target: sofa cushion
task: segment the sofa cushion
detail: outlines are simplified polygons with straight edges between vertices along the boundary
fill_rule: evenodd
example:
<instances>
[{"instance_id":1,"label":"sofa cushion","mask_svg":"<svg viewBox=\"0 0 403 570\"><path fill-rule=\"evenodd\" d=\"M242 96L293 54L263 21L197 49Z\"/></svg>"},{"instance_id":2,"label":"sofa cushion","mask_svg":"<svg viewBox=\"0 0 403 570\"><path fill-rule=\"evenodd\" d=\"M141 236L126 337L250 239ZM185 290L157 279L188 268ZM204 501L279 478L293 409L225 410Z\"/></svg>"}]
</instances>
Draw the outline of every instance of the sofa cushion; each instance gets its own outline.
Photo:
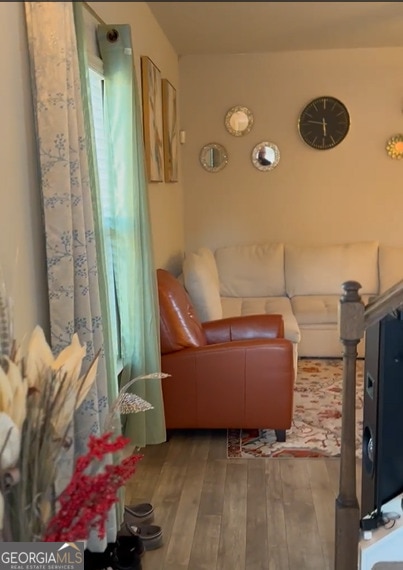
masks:
<instances>
[{"instance_id":1,"label":"sofa cushion","mask_svg":"<svg viewBox=\"0 0 403 570\"><path fill-rule=\"evenodd\" d=\"M334 295L317 296L315 295L307 295L303 296L296 296L291 299L291 303L293 311L299 325L314 324L325 324L330 323L335 324L338 320L338 305L340 296Z\"/></svg>"},{"instance_id":2,"label":"sofa cushion","mask_svg":"<svg viewBox=\"0 0 403 570\"><path fill-rule=\"evenodd\" d=\"M380 285L380 292L381 294L394 285L403 279L403 247L395 246L380 245L379 250L379 263Z\"/></svg>"},{"instance_id":3,"label":"sofa cushion","mask_svg":"<svg viewBox=\"0 0 403 570\"><path fill-rule=\"evenodd\" d=\"M285 297L269 297L251 298L229 297L222 297L221 299L224 318L243 315L266 314L282 314L284 325L284 337L297 344L300 340L300 333L298 325L292 310L290 299Z\"/></svg>"},{"instance_id":4,"label":"sofa cushion","mask_svg":"<svg viewBox=\"0 0 403 570\"><path fill-rule=\"evenodd\" d=\"M308 325L318 325L318 329L323 324L338 324L338 308L341 295L306 295L304 296L296 296L291 299L292 309L299 326ZM370 295L362 295L361 298L365 306L370 299Z\"/></svg>"},{"instance_id":5,"label":"sofa cushion","mask_svg":"<svg viewBox=\"0 0 403 570\"><path fill-rule=\"evenodd\" d=\"M217 266L220 282L220 291L222 297L265 297L285 295L284 264L284 245L279 243L259 244L230 246L218 248L215 252Z\"/></svg>"},{"instance_id":6,"label":"sofa cushion","mask_svg":"<svg viewBox=\"0 0 403 570\"><path fill-rule=\"evenodd\" d=\"M199 319L203 322L222 318L222 310L219 289L219 279L213 252L207 248L200 248L195 252L190 252L185 255L183 266L183 281L186 289L191 299Z\"/></svg>"},{"instance_id":7,"label":"sofa cushion","mask_svg":"<svg viewBox=\"0 0 403 570\"><path fill-rule=\"evenodd\" d=\"M342 291L342 285L345 281L354 280L361 284L360 294L377 294L379 289L378 264L378 242L360 242L349 244L309 246L285 245L285 277L287 293L290 297L301 295L340 295Z\"/></svg>"}]
</instances>

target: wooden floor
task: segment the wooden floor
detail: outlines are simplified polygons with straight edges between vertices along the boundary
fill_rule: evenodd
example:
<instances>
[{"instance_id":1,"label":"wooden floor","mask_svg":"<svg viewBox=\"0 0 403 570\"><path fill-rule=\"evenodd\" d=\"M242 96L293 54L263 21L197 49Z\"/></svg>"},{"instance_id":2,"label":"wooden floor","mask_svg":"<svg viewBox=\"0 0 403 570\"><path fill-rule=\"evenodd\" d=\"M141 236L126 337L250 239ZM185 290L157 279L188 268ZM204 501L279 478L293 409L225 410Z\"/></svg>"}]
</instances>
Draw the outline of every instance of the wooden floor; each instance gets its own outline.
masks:
<instances>
[{"instance_id":1,"label":"wooden floor","mask_svg":"<svg viewBox=\"0 0 403 570\"><path fill-rule=\"evenodd\" d=\"M164 546L153 551L146 551L142 570L334 570L334 505L338 492L339 460L335 458L321 459L226 459L226 432L222 430L174 431L168 442L157 446L148 446L133 478L126 490L126 503L151 502L155 510L155 522L163 528ZM357 493L359 499L360 487L360 462L357 461Z\"/></svg>"}]
</instances>

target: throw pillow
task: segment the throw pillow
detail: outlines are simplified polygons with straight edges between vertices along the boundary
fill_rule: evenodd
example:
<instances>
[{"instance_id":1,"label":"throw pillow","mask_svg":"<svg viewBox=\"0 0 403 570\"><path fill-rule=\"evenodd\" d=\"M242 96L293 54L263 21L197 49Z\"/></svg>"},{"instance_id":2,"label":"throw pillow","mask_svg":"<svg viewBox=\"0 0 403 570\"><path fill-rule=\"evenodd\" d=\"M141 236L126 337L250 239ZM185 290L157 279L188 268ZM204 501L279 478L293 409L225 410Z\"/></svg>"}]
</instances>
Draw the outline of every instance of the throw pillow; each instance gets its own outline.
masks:
<instances>
[{"instance_id":1,"label":"throw pillow","mask_svg":"<svg viewBox=\"0 0 403 570\"><path fill-rule=\"evenodd\" d=\"M199 319L203 322L222 318L222 309L219 288L218 275L213 253L206 248L201 248L196 252L190 252L186 254L183 265L183 274L185 287L191 299Z\"/></svg>"}]
</instances>

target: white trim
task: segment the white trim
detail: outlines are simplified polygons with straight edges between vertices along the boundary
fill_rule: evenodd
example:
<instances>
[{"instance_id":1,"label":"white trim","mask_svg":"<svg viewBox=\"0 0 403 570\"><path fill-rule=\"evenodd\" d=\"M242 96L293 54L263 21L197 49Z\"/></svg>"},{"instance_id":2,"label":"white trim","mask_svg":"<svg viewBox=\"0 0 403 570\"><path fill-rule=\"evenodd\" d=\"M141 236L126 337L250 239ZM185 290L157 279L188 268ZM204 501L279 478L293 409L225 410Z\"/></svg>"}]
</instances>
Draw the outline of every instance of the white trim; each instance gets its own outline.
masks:
<instances>
[{"instance_id":1,"label":"white trim","mask_svg":"<svg viewBox=\"0 0 403 570\"><path fill-rule=\"evenodd\" d=\"M103 62L99 57L95 56L91 53L87 53L88 66L104 78L104 67Z\"/></svg>"},{"instance_id":2,"label":"white trim","mask_svg":"<svg viewBox=\"0 0 403 570\"><path fill-rule=\"evenodd\" d=\"M97 38L97 29L100 23L96 16L94 15L84 3L83 17L84 21L87 52L88 63L90 67L99 73L103 76L104 72L103 63L100 54Z\"/></svg>"}]
</instances>

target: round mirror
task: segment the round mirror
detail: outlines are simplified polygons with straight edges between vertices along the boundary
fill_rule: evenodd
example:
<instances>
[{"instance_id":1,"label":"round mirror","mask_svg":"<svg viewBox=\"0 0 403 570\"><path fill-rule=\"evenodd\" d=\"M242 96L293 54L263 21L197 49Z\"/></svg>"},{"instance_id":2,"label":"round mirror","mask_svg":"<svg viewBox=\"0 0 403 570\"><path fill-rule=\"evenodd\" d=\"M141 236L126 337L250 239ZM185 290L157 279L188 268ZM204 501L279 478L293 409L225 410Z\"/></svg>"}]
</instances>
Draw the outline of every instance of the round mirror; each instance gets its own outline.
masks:
<instances>
[{"instance_id":1,"label":"round mirror","mask_svg":"<svg viewBox=\"0 0 403 570\"><path fill-rule=\"evenodd\" d=\"M251 157L253 165L260 171L266 171L271 170L277 166L279 162L280 158L280 153L278 147L273 143L264 141L258 144L253 148Z\"/></svg>"},{"instance_id":2,"label":"round mirror","mask_svg":"<svg viewBox=\"0 0 403 570\"><path fill-rule=\"evenodd\" d=\"M220 144L216 143L209 143L202 148L200 152L200 162L203 168L209 172L217 172L223 169L226 165L228 161L228 157L226 149Z\"/></svg>"},{"instance_id":3,"label":"round mirror","mask_svg":"<svg viewBox=\"0 0 403 570\"><path fill-rule=\"evenodd\" d=\"M392 137L387 141L386 149L388 156L394 159L399 159L403 158L403 135L399 134Z\"/></svg>"},{"instance_id":4,"label":"round mirror","mask_svg":"<svg viewBox=\"0 0 403 570\"><path fill-rule=\"evenodd\" d=\"M250 132L253 125L253 115L250 110L246 107L242 106L235 106L228 110L225 116L225 127L229 133L235 136L242 136Z\"/></svg>"}]
</instances>

